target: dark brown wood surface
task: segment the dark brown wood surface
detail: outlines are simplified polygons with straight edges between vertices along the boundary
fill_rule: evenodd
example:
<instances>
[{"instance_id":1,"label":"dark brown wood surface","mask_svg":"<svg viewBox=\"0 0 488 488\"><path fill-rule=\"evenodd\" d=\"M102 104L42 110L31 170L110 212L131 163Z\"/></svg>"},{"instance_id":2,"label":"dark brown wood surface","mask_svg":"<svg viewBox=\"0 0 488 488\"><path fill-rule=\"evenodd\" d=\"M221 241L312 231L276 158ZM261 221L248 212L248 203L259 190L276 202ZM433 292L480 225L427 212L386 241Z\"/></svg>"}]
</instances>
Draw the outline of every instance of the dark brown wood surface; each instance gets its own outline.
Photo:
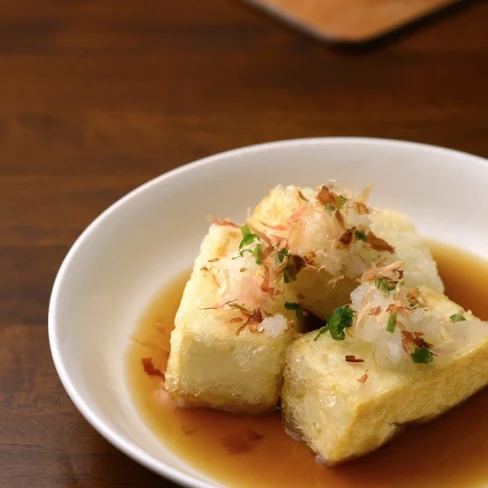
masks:
<instances>
[{"instance_id":1,"label":"dark brown wood surface","mask_svg":"<svg viewBox=\"0 0 488 488\"><path fill-rule=\"evenodd\" d=\"M172 168L213 153L245 145L279 139L312 136L358 135L408 139L452 147L488 157L488 34L488 2L480 1L375 50L351 53L325 47L275 23L257 11L230 0L0 0L0 488L139 487L172 486L117 452L86 423L63 391L51 361L47 337L47 311L51 287L61 261L78 235L101 211L137 185Z\"/></svg>"}]
</instances>

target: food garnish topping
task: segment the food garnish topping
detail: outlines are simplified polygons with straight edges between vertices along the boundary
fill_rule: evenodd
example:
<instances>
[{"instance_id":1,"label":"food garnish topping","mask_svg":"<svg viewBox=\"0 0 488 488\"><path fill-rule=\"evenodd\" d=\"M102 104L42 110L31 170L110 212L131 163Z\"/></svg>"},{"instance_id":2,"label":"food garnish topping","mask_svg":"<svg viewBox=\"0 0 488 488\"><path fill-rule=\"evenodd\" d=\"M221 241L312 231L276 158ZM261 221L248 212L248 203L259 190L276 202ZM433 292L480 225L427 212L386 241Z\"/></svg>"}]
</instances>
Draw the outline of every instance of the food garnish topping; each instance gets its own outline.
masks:
<instances>
[{"instance_id":1,"label":"food garnish topping","mask_svg":"<svg viewBox=\"0 0 488 488\"><path fill-rule=\"evenodd\" d=\"M301 305L298 303L289 302L285 302L285 308L288 310L294 310L296 313L297 318L299 319L302 317L303 313L303 311Z\"/></svg>"},{"instance_id":2,"label":"food garnish topping","mask_svg":"<svg viewBox=\"0 0 488 488\"><path fill-rule=\"evenodd\" d=\"M455 314L454 314L449 317L450 321L455 323L456 322L466 321L466 319L463 314L459 313Z\"/></svg>"},{"instance_id":3,"label":"food garnish topping","mask_svg":"<svg viewBox=\"0 0 488 488\"><path fill-rule=\"evenodd\" d=\"M321 328L318 333L314 340L316 341L319 337L329 331L331 336L334 340L345 340L345 329L351 327L353 324L353 312L350 308L346 307L338 307L327 317L326 322L326 326Z\"/></svg>"},{"instance_id":4,"label":"food garnish topping","mask_svg":"<svg viewBox=\"0 0 488 488\"><path fill-rule=\"evenodd\" d=\"M365 190L358 198L347 191L338 193L333 180L317 189L314 197L297 188L299 202L303 203L292 210L290 215L281 221L262 219L257 224L250 220L240 227L242 237L235 256L209 259L207 264L201 268L204 273L210 274L213 282L219 287L221 300L213 307L206 307L215 310L236 309L237 303L248 312L243 317L242 329L257 330L249 319L257 310L267 311L277 297L287 297L285 308L290 311L290 304L295 303L287 291L286 285L295 281L303 267L314 268L318 273L325 269L330 275L330 286L334 286L339 280L348 277L357 278L364 270L368 257L362 261L362 254L369 247L377 258L375 251L393 253L394 249L385 241L374 234L369 227L370 208L365 204L369 190ZM320 332L329 331L332 337L342 341L345 336L345 330L352 325L352 310L341 306L329 318L326 326ZM330 243L322 249L309 245L299 245L297 240L307 235L300 232L304 225L319 225ZM394 265L382 264L386 275L378 276L377 286L384 290L392 291L397 277ZM239 227L229 219L214 218L214 224ZM344 253L355 252L348 261L355 271L344 269ZM233 260L245 258L245 263L237 267L229 265L229 259ZM297 302L296 315L301 318L301 306ZM376 309L375 314L382 313L381 309ZM233 317L229 323L238 323ZM243 274L236 279L236 272ZM382 272L379 266L375 273Z\"/></svg>"},{"instance_id":5,"label":"food garnish topping","mask_svg":"<svg viewBox=\"0 0 488 488\"><path fill-rule=\"evenodd\" d=\"M357 381L362 384L364 384L368 379L368 374L367 369L366 371Z\"/></svg>"},{"instance_id":6,"label":"food garnish topping","mask_svg":"<svg viewBox=\"0 0 488 488\"><path fill-rule=\"evenodd\" d=\"M154 367L153 363L152 358L142 358L141 360L143 368L146 374L150 376L158 376L163 378L164 380L164 373L158 369Z\"/></svg>"},{"instance_id":7,"label":"food garnish topping","mask_svg":"<svg viewBox=\"0 0 488 488\"><path fill-rule=\"evenodd\" d=\"M364 363L364 359L357 358L353 355L346 355L345 358L346 362L355 363Z\"/></svg>"},{"instance_id":8,"label":"food garnish topping","mask_svg":"<svg viewBox=\"0 0 488 488\"><path fill-rule=\"evenodd\" d=\"M229 226L237 228L239 228L239 226L235 223L229 219L222 219L215 216L212 216L213 221L216 225Z\"/></svg>"},{"instance_id":9,"label":"food garnish topping","mask_svg":"<svg viewBox=\"0 0 488 488\"><path fill-rule=\"evenodd\" d=\"M327 319L326 326L320 329L315 338L317 340L328 331L332 339L339 341L349 340L359 345L371 344L371 359L380 364L392 367L410 364L426 364L435 362L438 355L453 353L467 341L463 337L463 330L455 327L467 320L464 312L453 314L449 317L437 317L419 288L409 287L403 279L402 262L398 261L390 264L380 262L365 271L360 279L361 285L351 293L351 306L337 308Z\"/></svg>"}]
</instances>

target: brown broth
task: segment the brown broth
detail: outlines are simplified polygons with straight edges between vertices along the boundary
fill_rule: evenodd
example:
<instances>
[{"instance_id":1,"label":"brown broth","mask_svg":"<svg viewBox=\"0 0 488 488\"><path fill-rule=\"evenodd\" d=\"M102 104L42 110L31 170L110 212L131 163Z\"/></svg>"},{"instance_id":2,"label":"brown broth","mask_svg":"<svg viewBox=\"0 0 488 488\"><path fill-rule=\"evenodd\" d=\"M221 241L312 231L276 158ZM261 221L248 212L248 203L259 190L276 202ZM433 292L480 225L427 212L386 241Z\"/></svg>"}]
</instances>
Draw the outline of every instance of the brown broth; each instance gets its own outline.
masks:
<instances>
[{"instance_id":1,"label":"brown broth","mask_svg":"<svg viewBox=\"0 0 488 488\"><path fill-rule=\"evenodd\" d=\"M279 412L257 417L230 414L212 410L175 408L164 396L154 394L161 388L161 379L144 373L140 363L142 358L152 356L155 367L165 368L165 354L155 355L154 350L134 343L129 350L127 366L129 382L134 400L147 424L171 449L201 471L232 487L281 488L303 486L318 488L377 488L382 487L411 488L415 486L442 487L479 486L488 481L488 390L483 391L430 424L411 427L392 442L374 453L342 466L329 468L315 462L313 453L303 444L287 435L281 423ZM450 298L473 311L481 319L488 320L488 263L460 250L432 242L431 247ZM188 272L180 276L157 296L143 316L136 333L139 339L167 341L184 286L189 276Z\"/></svg>"}]
</instances>

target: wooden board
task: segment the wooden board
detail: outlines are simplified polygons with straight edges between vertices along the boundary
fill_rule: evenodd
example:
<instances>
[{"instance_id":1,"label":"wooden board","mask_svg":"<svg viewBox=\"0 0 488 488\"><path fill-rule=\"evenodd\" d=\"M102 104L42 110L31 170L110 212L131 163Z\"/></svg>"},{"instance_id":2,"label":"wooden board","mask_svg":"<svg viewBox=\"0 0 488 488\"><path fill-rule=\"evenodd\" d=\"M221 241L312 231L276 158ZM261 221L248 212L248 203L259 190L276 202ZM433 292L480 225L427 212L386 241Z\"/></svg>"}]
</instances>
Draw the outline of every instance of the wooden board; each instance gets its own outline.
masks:
<instances>
[{"instance_id":1,"label":"wooden board","mask_svg":"<svg viewBox=\"0 0 488 488\"><path fill-rule=\"evenodd\" d=\"M449 6L462 2L464 0L247 0L248 2L264 9L285 21L321 39L339 42L355 43L368 41L382 36L432 13Z\"/></svg>"}]
</instances>

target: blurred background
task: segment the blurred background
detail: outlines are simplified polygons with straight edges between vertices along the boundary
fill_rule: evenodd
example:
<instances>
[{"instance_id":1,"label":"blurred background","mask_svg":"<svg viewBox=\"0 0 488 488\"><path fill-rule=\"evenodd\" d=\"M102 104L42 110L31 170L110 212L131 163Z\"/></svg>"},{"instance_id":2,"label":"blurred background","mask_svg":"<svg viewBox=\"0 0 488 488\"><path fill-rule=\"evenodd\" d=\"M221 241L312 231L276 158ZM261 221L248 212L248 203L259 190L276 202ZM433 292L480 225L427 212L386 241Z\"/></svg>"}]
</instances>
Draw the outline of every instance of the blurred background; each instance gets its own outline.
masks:
<instances>
[{"instance_id":1,"label":"blurred background","mask_svg":"<svg viewBox=\"0 0 488 488\"><path fill-rule=\"evenodd\" d=\"M343 45L352 39L333 36L341 45L324 41L328 31L302 25L319 18L313 14L291 19L297 30L257 6L235 0L17 0L0 2L0 487L77 487L172 486L115 451L83 420L64 393L52 365L47 342L47 311L51 286L60 263L77 236L101 211L133 188L163 172L202 157L236 147L280 139L322 136L365 136L404 139L440 145L488 156L488 65L488 1L467 2L392 36L363 45ZM365 39L370 42L372 10L362 8L361 15L348 3L355 16L353 27L366 18ZM341 29L352 29L340 4L339 18L320 13L325 25L338 18ZM394 6L414 5L411 0L395 1ZM375 10L379 1L364 0ZM387 17L397 17L398 11L389 10Z\"/></svg>"}]
</instances>

